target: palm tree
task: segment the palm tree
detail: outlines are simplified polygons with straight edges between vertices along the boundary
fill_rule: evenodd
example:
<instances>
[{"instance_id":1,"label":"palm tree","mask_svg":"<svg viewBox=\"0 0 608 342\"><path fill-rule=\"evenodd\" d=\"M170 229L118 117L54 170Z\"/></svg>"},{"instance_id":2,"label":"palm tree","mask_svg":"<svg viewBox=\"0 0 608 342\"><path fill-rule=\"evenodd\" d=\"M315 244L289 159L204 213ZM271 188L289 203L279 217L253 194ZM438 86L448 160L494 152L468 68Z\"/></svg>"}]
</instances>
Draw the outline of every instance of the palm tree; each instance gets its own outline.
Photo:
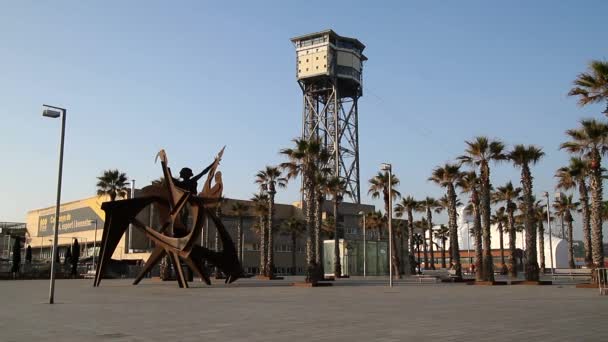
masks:
<instances>
[{"instance_id":1,"label":"palm tree","mask_svg":"<svg viewBox=\"0 0 608 342\"><path fill-rule=\"evenodd\" d=\"M504 149L504 144L498 140L491 140L486 137L480 136L471 141L465 141L467 147L465 151L465 155L460 156L458 159L464 164L479 168L480 180L480 210L483 238L483 280L490 281L494 281L493 262L493 258L491 252L491 209L490 205L491 195L490 170L489 165L491 161L498 161L505 160Z\"/></svg>"},{"instance_id":2,"label":"palm tree","mask_svg":"<svg viewBox=\"0 0 608 342\"><path fill-rule=\"evenodd\" d=\"M559 203L559 208L568 227L568 235L566 240L568 241L569 259L569 268L575 268L574 256L573 239L573 227L572 223L573 221L572 211L577 211L580 203L574 201L572 194L567 196L563 196L557 201L554 203Z\"/></svg>"},{"instance_id":3,"label":"palm tree","mask_svg":"<svg viewBox=\"0 0 608 342\"><path fill-rule=\"evenodd\" d=\"M318 167L318 161L327 159L328 153L319 141L300 139L294 139L295 147L283 149L280 153L288 158L288 162L283 163L279 166L286 171L286 176L288 180L300 176L303 178L303 190L304 203L303 203L306 221L306 263L309 264L313 261L316 251L314 244L314 217L316 184L315 183L315 174Z\"/></svg>"},{"instance_id":4,"label":"palm tree","mask_svg":"<svg viewBox=\"0 0 608 342\"><path fill-rule=\"evenodd\" d=\"M254 196L250 199L253 203L253 208L259 219L258 225L259 229L260 245L259 243L260 254L260 258L259 275L265 275L266 273L267 258L266 247L266 225L268 209L268 197L265 193L254 194Z\"/></svg>"},{"instance_id":5,"label":"palm tree","mask_svg":"<svg viewBox=\"0 0 608 342\"><path fill-rule=\"evenodd\" d=\"M565 202L563 201L563 197L558 197L553 203L553 208L556 215L557 216L559 216L560 220L561 233L560 236L561 239L566 240L566 236L564 220L566 213L567 210L565 206Z\"/></svg>"},{"instance_id":6,"label":"palm tree","mask_svg":"<svg viewBox=\"0 0 608 342\"><path fill-rule=\"evenodd\" d=\"M392 200L398 199L401 195L395 188L400 182L398 178L393 174L389 181L389 172L378 172L377 175L369 180L370 186L368 193L375 199L382 197L384 201L386 220L389 220L388 214L390 210L389 204L389 182L392 186L390 192L392 195ZM391 264L396 275L401 278L400 271L400 260L398 253L393 253ZM393 251L397 251L395 239L391 239L393 240L388 242L391 243Z\"/></svg>"},{"instance_id":7,"label":"palm tree","mask_svg":"<svg viewBox=\"0 0 608 342\"><path fill-rule=\"evenodd\" d=\"M524 208L523 212L524 220L524 227L526 234L526 262L527 262L525 275L527 281L539 281L539 268L537 260L536 227L536 216L534 212L533 185L533 179L530 169L530 165L536 164L544 155L542 149L533 145L526 146L521 144L514 146L513 150L508 153L508 158L512 161L514 165L521 168L521 176L522 192Z\"/></svg>"},{"instance_id":8,"label":"palm tree","mask_svg":"<svg viewBox=\"0 0 608 342\"><path fill-rule=\"evenodd\" d=\"M318 160L318 164L320 165L315 172L315 192L314 215L314 238L315 252L314 259L322 270L323 268L323 239L322 235L323 231L323 209L327 194L326 192L327 188L327 184L331 176L331 168L325 167L327 160L323 160Z\"/></svg>"},{"instance_id":9,"label":"palm tree","mask_svg":"<svg viewBox=\"0 0 608 342\"><path fill-rule=\"evenodd\" d=\"M126 197L128 192L127 186L128 182L126 174L115 169L113 170L104 170L101 176L97 177L98 181L96 185L97 187L97 195L102 196L106 195L109 196L111 201L115 201L116 197Z\"/></svg>"},{"instance_id":10,"label":"palm tree","mask_svg":"<svg viewBox=\"0 0 608 342\"><path fill-rule=\"evenodd\" d=\"M423 253L424 269L427 269L429 266L429 260L427 244L426 233L428 229L428 223L427 219L423 217L419 220L414 222L415 227L419 229L421 232L420 234L423 238L422 244L423 248ZM420 212L420 206L418 206L416 210Z\"/></svg>"},{"instance_id":11,"label":"palm tree","mask_svg":"<svg viewBox=\"0 0 608 342\"><path fill-rule=\"evenodd\" d=\"M439 229L435 231L434 235L436 239L439 239L442 243L442 248L441 252L442 260L442 268L446 268L446 242L449 237L449 228L443 224L441 224Z\"/></svg>"},{"instance_id":12,"label":"palm tree","mask_svg":"<svg viewBox=\"0 0 608 342\"><path fill-rule=\"evenodd\" d=\"M457 209L457 197L455 187L460 181L462 174L460 171L460 165L447 163L442 166L436 167L433 171L431 176L429 179L444 188L446 188L446 196L448 208L448 223L450 239L451 257L451 262L454 266L456 273L456 278L462 278L462 268L460 260L460 252L458 242Z\"/></svg>"},{"instance_id":13,"label":"palm tree","mask_svg":"<svg viewBox=\"0 0 608 342\"><path fill-rule=\"evenodd\" d=\"M578 104L581 106L585 106L589 104L602 102L606 101L607 106L604 114L608 114L608 61L592 60L588 66L588 71L578 75L574 82L575 87L570 90L568 94L570 96L577 96L579 99Z\"/></svg>"},{"instance_id":14,"label":"palm tree","mask_svg":"<svg viewBox=\"0 0 608 342\"><path fill-rule=\"evenodd\" d=\"M276 192L276 187L285 188L287 184L287 179L282 177L282 172L278 167L272 166L266 166L266 168L257 173L255 182L263 188L268 196L267 239L268 246L267 255L266 276L270 278L274 278L274 245L273 241L274 231L273 233L275 208L274 207L274 200Z\"/></svg>"},{"instance_id":15,"label":"palm tree","mask_svg":"<svg viewBox=\"0 0 608 342\"><path fill-rule=\"evenodd\" d=\"M591 191L591 210L590 219L591 223L592 253L593 264L594 268L603 267L604 263L602 224L602 202L603 198L602 189L602 177L601 158L608 150L608 124L602 123L592 119L586 119L581 121L581 127L565 131L571 140L561 144L560 148L566 150L571 153L575 153L585 155L588 165L588 171L590 178L590 182L589 187Z\"/></svg>"},{"instance_id":16,"label":"palm tree","mask_svg":"<svg viewBox=\"0 0 608 342\"><path fill-rule=\"evenodd\" d=\"M385 225L385 221L384 215L379 211L374 212L370 212L366 214L366 227L370 232L376 232L371 234L376 236L376 240L379 242L381 239L382 234L382 230Z\"/></svg>"},{"instance_id":17,"label":"palm tree","mask_svg":"<svg viewBox=\"0 0 608 342\"><path fill-rule=\"evenodd\" d=\"M470 194L469 204L470 206L469 214L473 216L473 237L475 241L475 268L478 272L475 272L476 281L481 281L484 279L483 272L483 260L482 237L480 201L479 195L480 181L475 171L470 171L468 172L464 172L458 184L462 193Z\"/></svg>"},{"instance_id":18,"label":"palm tree","mask_svg":"<svg viewBox=\"0 0 608 342\"><path fill-rule=\"evenodd\" d=\"M426 232L428 229L429 235L429 241L432 241L432 229L433 225L432 220L432 212L440 213L441 207L438 201L431 197L427 197L423 200L418 203L418 207L416 211L426 213L426 220L424 221L427 225L423 235L425 239L424 250L425 265L425 269L429 268L434 270L435 268L434 252L432 243L428 243L428 257L427 254L427 242L426 244L427 237ZM429 255L430 257L430 265L429 262Z\"/></svg>"},{"instance_id":19,"label":"palm tree","mask_svg":"<svg viewBox=\"0 0 608 342\"><path fill-rule=\"evenodd\" d=\"M247 213L250 207L242 202L237 201L232 205L231 209L233 213L237 218L237 232L236 237L237 243L236 248L237 246L237 254L242 264L244 260L243 249L244 244L243 229L243 218Z\"/></svg>"},{"instance_id":20,"label":"palm tree","mask_svg":"<svg viewBox=\"0 0 608 342\"><path fill-rule=\"evenodd\" d=\"M289 235L291 239L292 247L291 259L292 263L291 271L292 275L296 275L297 264L296 263L297 239L305 230L305 221L292 217L282 222L282 232Z\"/></svg>"},{"instance_id":21,"label":"palm tree","mask_svg":"<svg viewBox=\"0 0 608 342\"><path fill-rule=\"evenodd\" d=\"M567 191L576 187L578 188L582 219L583 241L585 253L584 255L585 265L590 268L592 265L592 251L591 238L590 215L588 189L586 181L588 174L587 162L578 157L572 157L568 166L562 167L558 169L555 176L558 180L557 188Z\"/></svg>"},{"instance_id":22,"label":"palm tree","mask_svg":"<svg viewBox=\"0 0 608 342\"><path fill-rule=\"evenodd\" d=\"M425 239L424 239L422 234L416 233L413 236L412 240L413 240L417 250L417 259L418 269L418 273L421 274L421 267L420 248L420 244L424 245L425 243Z\"/></svg>"},{"instance_id":23,"label":"palm tree","mask_svg":"<svg viewBox=\"0 0 608 342\"><path fill-rule=\"evenodd\" d=\"M521 192L521 188L513 186L512 182L508 181L504 186L497 187L495 192L493 194L493 199L494 203L504 202L507 215L507 223L506 230L509 235L509 247L510 253L508 269L510 275L513 279L517 277L517 261L515 256L516 252L516 238L515 219L514 214L517 209L515 201L519 196Z\"/></svg>"},{"instance_id":24,"label":"palm tree","mask_svg":"<svg viewBox=\"0 0 608 342\"><path fill-rule=\"evenodd\" d=\"M414 227L413 212L416 208L417 202L411 195L406 197L402 198L401 202L397 204L395 208L395 212L397 217L403 217L407 212L407 220L409 243L409 254L412 255L414 254L414 242L412 237L414 236ZM410 271L412 271L412 265L410 265ZM406 262L404 259L404 263Z\"/></svg>"},{"instance_id":25,"label":"palm tree","mask_svg":"<svg viewBox=\"0 0 608 342\"><path fill-rule=\"evenodd\" d=\"M540 261L540 270L541 274L544 274L546 269L545 257L544 242L544 223L547 217L546 205L540 201L535 202L535 211L536 219L538 230L538 241Z\"/></svg>"},{"instance_id":26,"label":"palm tree","mask_svg":"<svg viewBox=\"0 0 608 342\"><path fill-rule=\"evenodd\" d=\"M506 212L505 207L501 207L497 210L496 210L494 215L492 215L492 223L497 225L497 227L499 234L500 253L501 257L501 274L507 274L508 270L507 266L505 262L504 247L504 238L503 234L504 230L504 225L507 221L507 217L505 213Z\"/></svg>"},{"instance_id":27,"label":"palm tree","mask_svg":"<svg viewBox=\"0 0 608 342\"><path fill-rule=\"evenodd\" d=\"M339 212L339 205L342 200L344 195L350 195L350 191L347 190L347 182L343 179L339 177L331 177L326 182L322 191L324 193L332 196L333 201L334 233L334 276L337 278L342 275L342 271L340 259L339 238L338 222Z\"/></svg>"}]
</instances>

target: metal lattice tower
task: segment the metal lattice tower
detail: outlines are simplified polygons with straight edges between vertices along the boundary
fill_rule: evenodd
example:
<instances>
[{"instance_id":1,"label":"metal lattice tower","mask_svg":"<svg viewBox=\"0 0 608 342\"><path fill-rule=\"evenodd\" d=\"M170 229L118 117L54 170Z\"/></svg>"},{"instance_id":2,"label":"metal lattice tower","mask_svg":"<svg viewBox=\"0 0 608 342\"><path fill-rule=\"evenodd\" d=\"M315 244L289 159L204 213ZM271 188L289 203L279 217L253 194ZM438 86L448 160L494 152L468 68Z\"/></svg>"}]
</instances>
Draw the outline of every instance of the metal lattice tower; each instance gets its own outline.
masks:
<instances>
[{"instance_id":1,"label":"metal lattice tower","mask_svg":"<svg viewBox=\"0 0 608 342\"><path fill-rule=\"evenodd\" d=\"M359 145L358 128L358 100L362 95L362 71L363 61L368 60L362 53L365 47L358 39L339 36L332 29L310 34L290 39L296 47L297 63L297 78L303 92L303 109L302 138L308 140L319 139L331 154L329 164L334 174L347 182L353 202L360 203Z\"/></svg>"}]
</instances>

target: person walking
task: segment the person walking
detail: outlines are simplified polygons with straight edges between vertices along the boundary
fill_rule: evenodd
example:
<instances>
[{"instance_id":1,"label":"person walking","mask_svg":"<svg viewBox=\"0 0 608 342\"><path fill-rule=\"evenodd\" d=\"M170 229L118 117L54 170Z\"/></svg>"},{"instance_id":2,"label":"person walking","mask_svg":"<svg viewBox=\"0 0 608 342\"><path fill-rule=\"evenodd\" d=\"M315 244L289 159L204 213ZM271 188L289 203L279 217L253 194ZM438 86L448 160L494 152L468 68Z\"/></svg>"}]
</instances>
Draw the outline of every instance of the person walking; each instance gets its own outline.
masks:
<instances>
[{"instance_id":1,"label":"person walking","mask_svg":"<svg viewBox=\"0 0 608 342\"><path fill-rule=\"evenodd\" d=\"M72 264L71 275L73 277L78 277L78 269L77 271L80 254L80 247L77 239L75 239L72 245L71 258L71 266Z\"/></svg>"}]
</instances>

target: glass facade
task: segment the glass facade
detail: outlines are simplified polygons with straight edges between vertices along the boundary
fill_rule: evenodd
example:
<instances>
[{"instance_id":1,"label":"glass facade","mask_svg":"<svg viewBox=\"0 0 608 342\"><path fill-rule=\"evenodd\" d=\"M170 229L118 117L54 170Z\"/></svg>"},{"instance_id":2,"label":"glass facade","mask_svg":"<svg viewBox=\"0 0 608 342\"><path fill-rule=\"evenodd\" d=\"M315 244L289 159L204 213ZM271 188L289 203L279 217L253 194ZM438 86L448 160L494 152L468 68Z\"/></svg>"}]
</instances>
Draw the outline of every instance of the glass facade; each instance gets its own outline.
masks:
<instances>
[{"instance_id":1,"label":"glass facade","mask_svg":"<svg viewBox=\"0 0 608 342\"><path fill-rule=\"evenodd\" d=\"M342 276L362 276L364 273L364 263L366 276L379 276L388 275L388 245L386 241L367 241L365 245L366 253L363 252L364 244L362 240L348 240L340 239L339 243L342 271ZM334 240L325 240L323 246L323 262L325 273L333 275L334 271ZM364 262L364 254L366 261Z\"/></svg>"}]
</instances>

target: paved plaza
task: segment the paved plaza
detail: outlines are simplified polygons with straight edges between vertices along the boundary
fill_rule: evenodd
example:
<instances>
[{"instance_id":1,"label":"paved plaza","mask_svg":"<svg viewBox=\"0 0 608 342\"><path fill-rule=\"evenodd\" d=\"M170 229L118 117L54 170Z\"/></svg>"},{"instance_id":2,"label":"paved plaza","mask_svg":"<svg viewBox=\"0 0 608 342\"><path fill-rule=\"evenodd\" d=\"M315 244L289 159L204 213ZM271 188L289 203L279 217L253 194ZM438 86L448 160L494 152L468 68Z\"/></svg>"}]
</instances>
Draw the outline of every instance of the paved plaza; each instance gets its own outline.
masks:
<instances>
[{"instance_id":1,"label":"paved plaza","mask_svg":"<svg viewBox=\"0 0 608 342\"><path fill-rule=\"evenodd\" d=\"M195 281L191 289L179 289L174 282L163 282L145 279L139 286L130 286L130 280L104 280L99 288L92 288L92 280L57 280L56 305L45 304L48 294L48 281L0 281L1 304L0 313L0 341L315 341L604 341L608 339L608 296L601 297L594 289L577 289L570 285L536 286L473 286L462 284L418 284L412 281L400 281L391 289L385 286L385 280L338 280L332 288L299 288L287 286L293 279L280 281L242 279L231 285L219 283L209 287Z\"/></svg>"}]
</instances>

